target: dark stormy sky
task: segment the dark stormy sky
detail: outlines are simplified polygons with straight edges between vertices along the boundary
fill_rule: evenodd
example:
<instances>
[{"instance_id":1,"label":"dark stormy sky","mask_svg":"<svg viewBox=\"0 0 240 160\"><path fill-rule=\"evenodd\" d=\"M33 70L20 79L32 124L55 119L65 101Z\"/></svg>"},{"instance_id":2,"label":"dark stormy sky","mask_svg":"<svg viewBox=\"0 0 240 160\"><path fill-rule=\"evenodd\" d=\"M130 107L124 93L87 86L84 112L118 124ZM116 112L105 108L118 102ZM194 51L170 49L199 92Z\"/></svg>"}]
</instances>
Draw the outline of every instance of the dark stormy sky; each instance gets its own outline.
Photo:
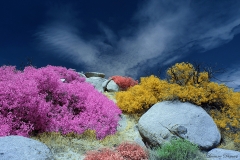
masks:
<instances>
[{"instance_id":1,"label":"dark stormy sky","mask_svg":"<svg viewBox=\"0 0 240 160\"><path fill-rule=\"evenodd\" d=\"M87 72L89 71L106 73L106 78L115 75L129 76L135 79L152 74L158 75L159 68L162 71L160 77L164 79L166 69L176 63L184 62L197 63L202 64L203 67L212 67L213 71L218 71L220 68L223 72L216 73L214 81L225 84L240 92L240 0L234 0L134 0L67 0L6 0L0 2L0 65L14 65L18 67L27 62L27 58L31 59L33 65L39 68L47 65L62 66L68 68L73 68L79 71Z\"/></svg>"}]
</instances>

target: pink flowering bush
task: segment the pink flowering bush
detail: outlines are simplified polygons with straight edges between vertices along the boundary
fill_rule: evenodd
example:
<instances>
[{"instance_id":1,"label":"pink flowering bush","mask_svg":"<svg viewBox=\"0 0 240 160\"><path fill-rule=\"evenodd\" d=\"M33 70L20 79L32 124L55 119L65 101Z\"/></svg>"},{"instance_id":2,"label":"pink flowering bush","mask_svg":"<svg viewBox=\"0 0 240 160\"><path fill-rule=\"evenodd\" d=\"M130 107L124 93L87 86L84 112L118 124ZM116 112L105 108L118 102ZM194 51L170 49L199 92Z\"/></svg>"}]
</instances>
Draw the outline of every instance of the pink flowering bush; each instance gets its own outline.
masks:
<instances>
[{"instance_id":1,"label":"pink flowering bush","mask_svg":"<svg viewBox=\"0 0 240 160\"><path fill-rule=\"evenodd\" d=\"M124 142L119 145L118 145L116 149L114 149L104 148L97 151L88 151L85 156L84 160L147 160L148 158L148 153L138 144L134 142Z\"/></svg>"},{"instance_id":2,"label":"pink flowering bush","mask_svg":"<svg viewBox=\"0 0 240 160\"><path fill-rule=\"evenodd\" d=\"M148 159L148 155L142 147L136 143L128 142L124 142L117 147L117 151L125 158L123 159L130 160L146 160Z\"/></svg>"},{"instance_id":3,"label":"pink flowering bush","mask_svg":"<svg viewBox=\"0 0 240 160\"><path fill-rule=\"evenodd\" d=\"M15 135L20 135L28 137L29 135L34 133L49 132L53 131L65 134L72 132L81 134L88 129L95 130L99 140L110 134L115 134L120 117L121 111L114 103L102 94L95 90L93 86L87 82L75 72L62 67L49 66L37 69L33 67L26 67L23 72L17 70L12 66L1 66L0 71L0 136ZM64 83L59 79L65 79Z\"/></svg>"},{"instance_id":4,"label":"pink flowering bush","mask_svg":"<svg viewBox=\"0 0 240 160\"><path fill-rule=\"evenodd\" d=\"M85 157L84 160L124 160L124 159L119 153L114 151L110 149L104 148L106 149L103 149L99 151L91 151L87 152Z\"/></svg>"},{"instance_id":5,"label":"pink flowering bush","mask_svg":"<svg viewBox=\"0 0 240 160\"><path fill-rule=\"evenodd\" d=\"M126 90L130 87L134 86L134 85L138 84L138 83L137 79L136 81L133 79L129 77L117 76L113 76L108 79L111 79L119 86L121 90Z\"/></svg>"}]
</instances>

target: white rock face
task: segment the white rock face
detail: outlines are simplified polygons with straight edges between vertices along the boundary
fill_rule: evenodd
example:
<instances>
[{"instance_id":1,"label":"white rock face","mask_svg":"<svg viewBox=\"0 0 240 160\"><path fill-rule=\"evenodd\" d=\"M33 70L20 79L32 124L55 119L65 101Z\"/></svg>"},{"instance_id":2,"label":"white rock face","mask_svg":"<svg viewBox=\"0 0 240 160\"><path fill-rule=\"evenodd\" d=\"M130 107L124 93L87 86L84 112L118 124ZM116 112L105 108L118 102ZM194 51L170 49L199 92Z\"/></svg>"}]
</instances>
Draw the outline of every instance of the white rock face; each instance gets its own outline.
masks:
<instances>
[{"instance_id":1,"label":"white rock face","mask_svg":"<svg viewBox=\"0 0 240 160\"><path fill-rule=\"evenodd\" d=\"M107 90L110 92L118 92L120 90L118 85L112 80L107 84Z\"/></svg>"},{"instance_id":2,"label":"white rock face","mask_svg":"<svg viewBox=\"0 0 240 160\"><path fill-rule=\"evenodd\" d=\"M106 80L102 83L102 85L103 89L106 90L108 83L112 80L110 79Z\"/></svg>"},{"instance_id":3,"label":"white rock face","mask_svg":"<svg viewBox=\"0 0 240 160\"><path fill-rule=\"evenodd\" d=\"M208 115L206 111L199 106L194 105L190 103L183 103L178 101L176 102L165 101L156 104L151 107L145 114L143 114L138 123L139 131L143 138L144 138L152 144L155 145L159 145L164 142L170 140L174 137L180 137L188 140L198 145L204 149L209 149L213 148L220 143L221 136L219 131L211 116Z\"/></svg>"},{"instance_id":4,"label":"white rock face","mask_svg":"<svg viewBox=\"0 0 240 160\"><path fill-rule=\"evenodd\" d=\"M112 80L108 80L100 77L89 77L91 78L86 78L86 82L87 82L93 85L95 88L96 89L100 92L102 93L106 90L108 90L110 92L116 92L120 90L118 85Z\"/></svg>"},{"instance_id":5,"label":"white rock face","mask_svg":"<svg viewBox=\"0 0 240 160\"><path fill-rule=\"evenodd\" d=\"M95 89L102 93L104 92L104 90L102 86L102 83L107 80L108 79L106 79L99 77L89 77L91 78L86 78L86 82L87 82L93 85Z\"/></svg>"},{"instance_id":6,"label":"white rock face","mask_svg":"<svg viewBox=\"0 0 240 160\"><path fill-rule=\"evenodd\" d=\"M0 159L3 160L52 160L54 159L52 154L49 148L44 144L38 141L28 138L20 136L7 136L3 137L0 137Z\"/></svg>"}]
</instances>

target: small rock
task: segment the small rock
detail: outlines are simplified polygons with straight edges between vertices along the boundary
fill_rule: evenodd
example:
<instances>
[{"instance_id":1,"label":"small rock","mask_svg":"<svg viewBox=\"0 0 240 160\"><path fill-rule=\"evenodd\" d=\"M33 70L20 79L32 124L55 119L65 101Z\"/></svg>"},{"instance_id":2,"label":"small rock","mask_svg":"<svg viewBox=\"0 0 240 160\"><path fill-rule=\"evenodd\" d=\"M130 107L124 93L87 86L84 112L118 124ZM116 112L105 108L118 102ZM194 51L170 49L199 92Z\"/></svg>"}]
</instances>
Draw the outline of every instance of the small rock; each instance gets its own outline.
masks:
<instances>
[{"instance_id":1,"label":"small rock","mask_svg":"<svg viewBox=\"0 0 240 160\"><path fill-rule=\"evenodd\" d=\"M93 85L95 89L102 93L104 92L104 90L102 86L102 84L105 80L106 82L106 79L99 77L89 77L91 78L86 78L86 82L87 82Z\"/></svg>"},{"instance_id":2,"label":"small rock","mask_svg":"<svg viewBox=\"0 0 240 160\"><path fill-rule=\"evenodd\" d=\"M94 77L98 77L105 78L105 74L104 73L94 72L86 72L85 75L87 78Z\"/></svg>"},{"instance_id":3,"label":"small rock","mask_svg":"<svg viewBox=\"0 0 240 160\"><path fill-rule=\"evenodd\" d=\"M118 92L120 89L118 85L112 80L107 84L107 89L106 87L107 91L112 92Z\"/></svg>"},{"instance_id":4,"label":"small rock","mask_svg":"<svg viewBox=\"0 0 240 160\"><path fill-rule=\"evenodd\" d=\"M206 157L208 158L206 159L213 160L239 160L240 158L240 152L238 151L229 150L218 148L214 148L216 149L213 149L207 153Z\"/></svg>"},{"instance_id":5,"label":"small rock","mask_svg":"<svg viewBox=\"0 0 240 160\"><path fill-rule=\"evenodd\" d=\"M107 91L107 87L108 83L112 80L110 79L107 80L102 83L102 88L103 86L104 91Z\"/></svg>"}]
</instances>

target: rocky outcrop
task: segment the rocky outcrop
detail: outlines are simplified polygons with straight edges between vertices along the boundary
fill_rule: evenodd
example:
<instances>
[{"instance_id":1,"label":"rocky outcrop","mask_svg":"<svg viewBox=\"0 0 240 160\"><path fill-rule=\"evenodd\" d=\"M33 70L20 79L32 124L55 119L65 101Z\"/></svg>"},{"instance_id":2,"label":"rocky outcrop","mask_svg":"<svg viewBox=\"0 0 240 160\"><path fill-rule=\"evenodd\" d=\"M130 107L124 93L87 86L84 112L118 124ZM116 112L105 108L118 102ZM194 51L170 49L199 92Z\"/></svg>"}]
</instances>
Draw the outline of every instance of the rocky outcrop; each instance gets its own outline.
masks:
<instances>
[{"instance_id":1,"label":"rocky outcrop","mask_svg":"<svg viewBox=\"0 0 240 160\"><path fill-rule=\"evenodd\" d=\"M102 83L106 81L106 79L99 77L89 77L91 78L86 78L86 82L87 82L93 85L95 89L102 93L104 92L104 90L102 86Z\"/></svg>"},{"instance_id":2,"label":"rocky outcrop","mask_svg":"<svg viewBox=\"0 0 240 160\"><path fill-rule=\"evenodd\" d=\"M77 72L81 78L82 77L87 78L83 72Z\"/></svg>"},{"instance_id":3,"label":"rocky outcrop","mask_svg":"<svg viewBox=\"0 0 240 160\"><path fill-rule=\"evenodd\" d=\"M112 80L108 80L100 77L89 77L91 78L86 78L86 82L87 82L93 85L95 89L102 93L105 91L110 92L116 92L120 91L120 89L118 85Z\"/></svg>"}]
</instances>

